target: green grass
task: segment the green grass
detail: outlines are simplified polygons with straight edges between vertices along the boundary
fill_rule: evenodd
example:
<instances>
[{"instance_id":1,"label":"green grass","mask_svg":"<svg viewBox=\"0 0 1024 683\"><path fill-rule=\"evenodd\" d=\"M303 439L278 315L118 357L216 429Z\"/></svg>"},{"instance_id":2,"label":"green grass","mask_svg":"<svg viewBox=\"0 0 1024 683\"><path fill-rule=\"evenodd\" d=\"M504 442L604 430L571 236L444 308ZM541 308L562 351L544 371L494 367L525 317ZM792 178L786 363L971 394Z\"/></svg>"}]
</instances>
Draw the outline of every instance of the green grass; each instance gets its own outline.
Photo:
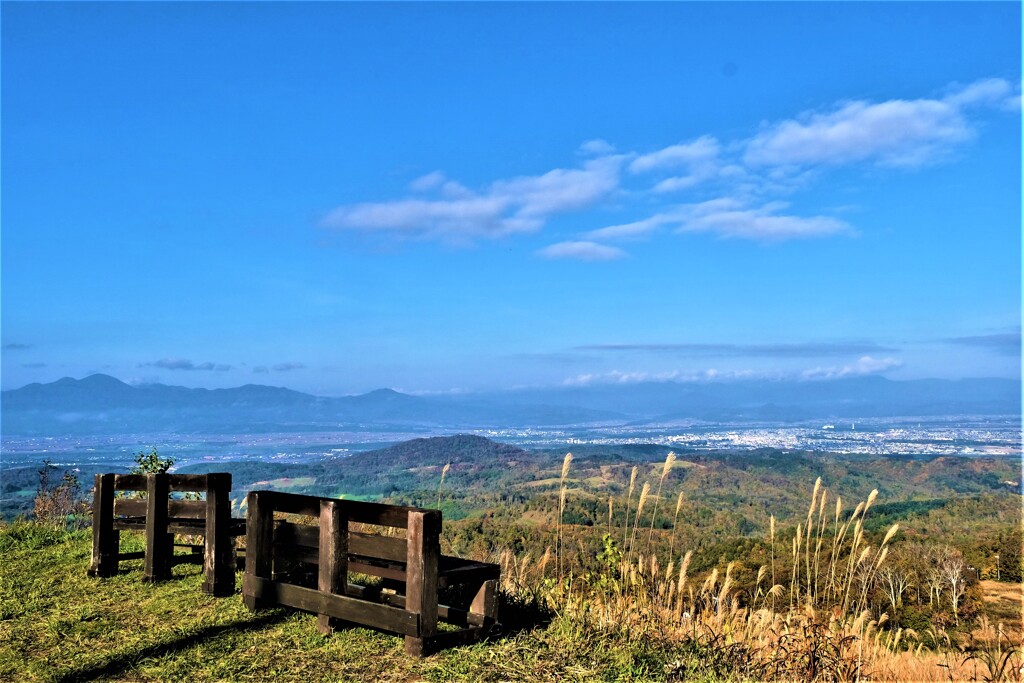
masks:
<instances>
[{"instance_id":1,"label":"green grass","mask_svg":"<svg viewBox=\"0 0 1024 683\"><path fill-rule=\"evenodd\" d=\"M216 599L200 592L200 568L189 565L176 566L172 580L156 584L142 583L142 561L122 564L127 569L110 579L93 579L86 575L91 553L91 531L57 532L33 523L17 522L0 530L0 681L126 680L244 680L459 681L535 680L540 681L664 681L680 656L696 664L700 656L650 639L634 643L625 638L583 632L576 624L556 616L549 625L512 631L510 627L528 622L529 610L509 606L505 613L506 633L484 643L450 650L424 660L407 658L401 638L361 628L346 629L328 637L317 634L315 616L286 610L268 610L253 615L244 607L240 594ZM143 549L141 537L123 533L122 549ZM690 668L686 680L701 680Z\"/></svg>"}]
</instances>

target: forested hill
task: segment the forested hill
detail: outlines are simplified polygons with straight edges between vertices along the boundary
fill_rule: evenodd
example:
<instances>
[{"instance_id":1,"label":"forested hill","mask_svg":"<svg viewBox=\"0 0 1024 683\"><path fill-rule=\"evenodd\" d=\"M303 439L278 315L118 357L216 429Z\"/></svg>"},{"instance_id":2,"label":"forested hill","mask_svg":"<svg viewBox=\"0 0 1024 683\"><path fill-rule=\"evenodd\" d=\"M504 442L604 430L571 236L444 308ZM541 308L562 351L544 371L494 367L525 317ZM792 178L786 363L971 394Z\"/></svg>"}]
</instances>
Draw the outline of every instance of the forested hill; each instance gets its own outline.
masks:
<instances>
[{"instance_id":1,"label":"forested hill","mask_svg":"<svg viewBox=\"0 0 1024 683\"><path fill-rule=\"evenodd\" d=\"M356 464L362 467L384 466L393 468L453 465L480 465L493 466L534 459L534 455L514 445L496 442L483 437L466 434L461 434L448 437L419 438L403 442L387 448L368 452L354 456L346 464Z\"/></svg>"}]
</instances>

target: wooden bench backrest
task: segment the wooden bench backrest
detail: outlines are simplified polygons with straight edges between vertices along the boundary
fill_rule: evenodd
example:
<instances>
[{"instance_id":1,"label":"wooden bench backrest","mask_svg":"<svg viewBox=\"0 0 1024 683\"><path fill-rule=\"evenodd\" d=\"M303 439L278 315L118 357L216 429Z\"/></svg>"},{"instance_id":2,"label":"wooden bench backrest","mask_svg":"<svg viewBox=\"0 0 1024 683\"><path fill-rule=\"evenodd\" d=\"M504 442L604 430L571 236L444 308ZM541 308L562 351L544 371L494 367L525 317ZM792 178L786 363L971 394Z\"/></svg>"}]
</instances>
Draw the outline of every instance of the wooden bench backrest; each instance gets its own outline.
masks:
<instances>
[{"instance_id":1,"label":"wooden bench backrest","mask_svg":"<svg viewBox=\"0 0 1024 683\"><path fill-rule=\"evenodd\" d=\"M337 505L343 518L349 523L404 529L409 527L409 513L428 513L440 517L440 511L359 501L350 501L295 494L267 491L260 491L261 503L274 512L320 518L321 501L330 501ZM320 528L318 524L305 524L278 520L274 525L273 542L281 555L313 563L317 562L320 540ZM409 550L407 538L352 531L346 523L347 554L395 562L406 562Z\"/></svg>"},{"instance_id":2,"label":"wooden bench backrest","mask_svg":"<svg viewBox=\"0 0 1024 683\"><path fill-rule=\"evenodd\" d=\"M243 593L248 607L284 605L318 613L318 625L324 633L329 627L330 616L385 629L417 639L433 637L437 631L438 608L437 595L439 574L441 511L266 491L252 491L247 498L246 574L243 583ZM275 565L287 543L312 543L314 531L317 535L316 555L304 559L317 563L317 590L306 588L277 579ZM350 597L348 591L348 573L350 569L403 581L405 585L404 609ZM349 532L350 522L407 529L406 538L370 537ZM401 557L405 567L374 568L371 563L357 560L350 563L351 543L359 550L388 559ZM279 526L274 519L275 512L312 516L319 520L319 526L305 525ZM290 545L291 558L298 559L298 546Z\"/></svg>"},{"instance_id":3,"label":"wooden bench backrest","mask_svg":"<svg viewBox=\"0 0 1024 683\"><path fill-rule=\"evenodd\" d=\"M250 507L258 500L259 516L264 519L272 517L274 512L312 517L323 521L324 505L330 505L338 516L338 530L330 543L344 550L344 556L353 558L351 563L345 562L352 571L400 581L406 580L406 570L394 567L396 563L408 564L413 557L418 565L423 557L427 558L426 567L429 573L436 573L436 558L440 556L439 535L442 514L438 510L306 496L260 490L249 494ZM321 524L306 524L274 519L269 541L270 555L275 558L286 558L317 564L322 553L321 542L326 533ZM350 530L352 522L407 530L407 538L384 536ZM383 560L391 566L377 567L373 560ZM436 530L423 537L423 527ZM410 534L411 523L415 527Z\"/></svg>"},{"instance_id":4,"label":"wooden bench backrest","mask_svg":"<svg viewBox=\"0 0 1024 683\"><path fill-rule=\"evenodd\" d=\"M231 488L231 475L227 473L193 474L174 474L162 473L147 475L141 474L115 475L113 485L114 491L149 491L151 487L150 476L159 484L158 490L169 492L187 492L207 494L208 499L210 492L214 491L223 496L228 496ZM208 500L182 500L168 499L167 513L170 518L205 519L208 511ZM147 515L148 501L144 499L115 499L113 505L113 515L118 516L135 516L142 517Z\"/></svg>"}]
</instances>

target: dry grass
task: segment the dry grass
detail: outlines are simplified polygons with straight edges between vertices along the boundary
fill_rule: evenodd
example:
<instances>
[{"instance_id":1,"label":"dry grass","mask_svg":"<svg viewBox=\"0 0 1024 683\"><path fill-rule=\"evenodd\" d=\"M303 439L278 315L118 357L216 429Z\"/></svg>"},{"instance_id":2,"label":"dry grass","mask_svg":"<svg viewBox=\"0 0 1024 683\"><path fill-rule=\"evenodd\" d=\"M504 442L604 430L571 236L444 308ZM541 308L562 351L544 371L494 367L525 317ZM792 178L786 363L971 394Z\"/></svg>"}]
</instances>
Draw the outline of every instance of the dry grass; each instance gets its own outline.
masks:
<instances>
[{"instance_id":1,"label":"dry grass","mask_svg":"<svg viewBox=\"0 0 1024 683\"><path fill-rule=\"evenodd\" d=\"M779 529L773 516L770 523L771 563L760 567L753 587L738 587L735 564L713 569L699 581L688 575L693 553L687 550L661 557L656 553L635 544L637 531L645 526L651 485L644 481L634 513L629 509L636 481L635 468L625 500L624 547L618 549L612 533L606 535L596 571L565 574L560 556L556 580L544 580L544 560L536 568L506 552L501 559L506 590L545 600L556 613L588 630L636 641L652 638L699 650L711 669L695 672L702 675L727 675L749 680L876 681L1022 681L1020 631L986 623L971 647L962 648L940 628L925 637L909 628L890 628L887 613L872 601L873 587L900 527L896 523L873 539L864 522L877 498L877 490L848 512L838 497L833 506L820 480L815 482L806 516L794 529ZM778 583L775 548L777 542L790 549L784 571L789 576ZM661 475L649 526L653 529L661 488L672 464L670 455ZM1020 592L1002 591L990 599L1020 602ZM679 677L694 676L690 663L677 672ZM563 549L565 531L559 519L559 551ZM565 490L561 490L559 511L564 510ZM678 520L682 497L677 500L674 520Z\"/></svg>"}]
</instances>

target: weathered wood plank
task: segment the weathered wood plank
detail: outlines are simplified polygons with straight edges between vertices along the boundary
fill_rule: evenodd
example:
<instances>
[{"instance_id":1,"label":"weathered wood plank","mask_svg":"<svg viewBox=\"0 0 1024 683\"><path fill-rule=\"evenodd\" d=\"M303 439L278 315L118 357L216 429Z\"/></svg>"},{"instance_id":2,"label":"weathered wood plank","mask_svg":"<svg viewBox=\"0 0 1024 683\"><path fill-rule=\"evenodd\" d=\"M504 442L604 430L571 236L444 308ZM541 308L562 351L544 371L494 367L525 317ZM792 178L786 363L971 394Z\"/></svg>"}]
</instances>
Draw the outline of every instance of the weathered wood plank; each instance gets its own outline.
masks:
<instances>
[{"instance_id":1,"label":"weathered wood plank","mask_svg":"<svg viewBox=\"0 0 1024 683\"><path fill-rule=\"evenodd\" d=\"M253 491L247 495L246 552L244 586L255 586L259 580L269 580L273 570L273 535L274 531L273 508L268 505L270 496L265 491ZM244 602L249 609L254 611L263 607L273 605L273 601L268 601L248 590L244 590Z\"/></svg>"},{"instance_id":2,"label":"weathered wood plank","mask_svg":"<svg viewBox=\"0 0 1024 683\"><path fill-rule=\"evenodd\" d=\"M497 580L488 580L483 582L475 595L470 607L470 612L483 618L485 625L490 625L497 621L498 613L498 609Z\"/></svg>"},{"instance_id":3,"label":"weathered wood plank","mask_svg":"<svg viewBox=\"0 0 1024 683\"><path fill-rule=\"evenodd\" d=\"M139 474L118 474L114 476L114 486L115 490L124 491L122 490L147 491L147 475Z\"/></svg>"},{"instance_id":4,"label":"weathered wood plank","mask_svg":"<svg viewBox=\"0 0 1024 683\"><path fill-rule=\"evenodd\" d=\"M373 557L403 563L407 560L407 540L403 538L396 538L377 535L357 533L350 533L349 548L350 554L369 557Z\"/></svg>"},{"instance_id":5,"label":"weathered wood plank","mask_svg":"<svg viewBox=\"0 0 1024 683\"><path fill-rule=\"evenodd\" d=\"M342 514L341 508L336 501L321 500L321 506L319 524L319 546L318 587L321 592L343 595L347 595L348 557L348 521ZM318 617L318 631L325 635L332 633L337 625L329 615L321 613Z\"/></svg>"},{"instance_id":6,"label":"weathered wood plank","mask_svg":"<svg viewBox=\"0 0 1024 683\"><path fill-rule=\"evenodd\" d=\"M429 512L424 509L359 501L339 500L343 516L351 522L399 528L405 528L407 524L407 513L410 511ZM298 494L268 491L271 495L270 502L275 511L291 514L311 516L315 517L319 515L319 505L321 497Z\"/></svg>"},{"instance_id":7,"label":"weathered wood plank","mask_svg":"<svg viewBox=\"0 0 1024 683\"><path fill-rule=\"evenodd\" d=\"M465 561L453 567L444 569L439 572L439 586L443 588L451 585L472 584L500 578L500 567L496 564Z\"/></svg>"},{"instance_id":8,"label":"weathered wood plank","mask_svg":"<svg viewBox=\"0 0 1024 683\"><path fill-rule=\"evenodd\" d=\"M266 604L278 604L313 613L326 615L347 621L379 628L403 635L416 635L419 631L419 616L405 610L346 596L324 593L316 590L273 581L247 574L243 581L243 594L253 596Z\"/></svg>"},{"instance_id":9,"label":"weathered wood plank","mask_svg":"<svg viewBox=\"0 0 1024 683\"><path fill-rule=\"evenodd\" d=\"M406 539L354 532L349 532L348 551L350 556L358 556L378 558L404 564L407 557L407 546ZM319 531L317 526L278 521L275 526L275 544L299 546L315 549L319 547Z\"/></svg>"},{"instance_id":10,"label":"weathered wood plank","mask_svg":"<svg viewBox=\"0 0 1024 683\"><path fill-rule=\"evenodd\" d=\"M361 561L361 558L350 558L349 565L350 571L372 576L403 582L407 582L407 573L403 565L390 565L374 564L365 561Z\"/></svg>"},{"instance_id":11,"label":"weathered wood plank","mask_svg":"<svg viewBox=\"0 0 1024 683\"><path fill-rule=\"evenodd\" d=\"M201 503L204 507L205 524L204 537L204 581L202 591L218 596L226 596L234 593L234 570L235 564L233 539L230 533L231 520L230 515L230 503L231 477L230 473L210 473L205 475L206 485L206 500Z\"/></svg>"},{"instance_id":12,"label":"weathered wood plank","mask_svg":"<svg viewBox=\"0 0 1024 683\"><path fill-rule=\"evenodd\" d=\"M185 492L205 492L210 486L208 477L223 477L227 473L209 473L207 474L174 474L170 475L169 489L172 491ZM230 474L227 475L230 482Z\"/></svg>"},{"instance_id":13,"label":"weathered wood plank","mask_svg":"<svg viewBox=\"0 0 1024 683\"><path fill-rule=\"evenodd\" d=\"M88 574L97 577L106 577L115 575L118 571L118 559L119 533L113 528L114 514L114 474L96 474L93 507L94 514L92 559Z\"/></svg>"},{"instance_id":14,"label":"weathered wood plank","mask_svg":"<svg viewBox=\"0 0 1024 683\"><path fill-rule=\"evenodd\" d=\"M155 581L170 578L170 562L171 546L168 542L168 474L151 474L147 477L146 550L146 559L144 581Z\"/></svg>"},{"instance_id":15,"label":"weathered wood plank","mask_svg":"<svg viewBox=\"0 0 1024 683\"><path fill-rule=\"evenodd\" d=\"M117 556L118 561L132 560L139 559L144 559L146 554L145 551L132 551L134 552L120 553Z\"/></svg>"},{"instance_id":16,"label":"weathered wood plank","mask_svg":"<svg viewBox=\"0 0 1024 683\"><path fill-rule=\"evenodd\" d=\"M420 628L417 636L407 636L405 643L406 653L413 656L424 656L424 649L429 640L437 631L437 608L438 568L440 553L439 541L441 521L440 511L408 511L408 519L406 576L406 610L420 615Z\"/></svg>"},{"instance_id":17,"label":"weathered wood plank","mask_svg":"<svg viewBox=\"0 0 1024 683\"><path fill-rule=\"evenodd\" d=\"M316 549L319 547L319 526L300 524L278 520L274 524L274 541L275 545Z\"/></svg>"},{"instance_id":18,"label":"weathered wood plank","mask_svg":"<svg viewBox=\"0 0 1024 683\"><path fill-rule=\"evenodd\" d=\"M174 500L168 500L168 512L170 517L198 519L205 519L206 509L206 501ZM147 500L139 499L116 499L114 503L114 514L121 516L144 516L147 512Z\"/></svg>"}]
</instances>

